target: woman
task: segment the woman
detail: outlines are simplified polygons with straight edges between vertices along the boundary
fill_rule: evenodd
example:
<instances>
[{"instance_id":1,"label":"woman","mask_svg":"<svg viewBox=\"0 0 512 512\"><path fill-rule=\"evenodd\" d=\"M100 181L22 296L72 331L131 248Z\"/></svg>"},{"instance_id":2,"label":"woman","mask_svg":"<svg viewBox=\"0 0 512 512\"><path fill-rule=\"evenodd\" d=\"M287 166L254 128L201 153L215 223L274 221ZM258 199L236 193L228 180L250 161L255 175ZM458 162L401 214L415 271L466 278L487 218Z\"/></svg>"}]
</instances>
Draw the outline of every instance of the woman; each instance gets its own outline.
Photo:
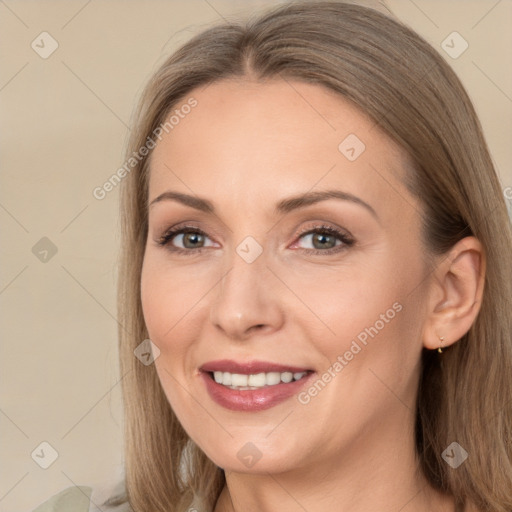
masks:
<instances>
[{"instance_id":1,"label":"woman","mask_svg":"<svg viewBox=\"0 0 512 512\"><path fill-rule=\"evenodd\" d=\"M407 27L374 9L338 2L302 2L283 5L243 26L229 22L202 32L173 54L155 74L142 97L128 150L134 161L122 182L122 248L119 277L120 352L125 410L126 495L109 502L136 511L274 511L316 510L505 511L512 509L512 453L510 440L512 413L511 230L504 199L477 116L459 79L434 49Z\"/></svg>"}]
</instances>

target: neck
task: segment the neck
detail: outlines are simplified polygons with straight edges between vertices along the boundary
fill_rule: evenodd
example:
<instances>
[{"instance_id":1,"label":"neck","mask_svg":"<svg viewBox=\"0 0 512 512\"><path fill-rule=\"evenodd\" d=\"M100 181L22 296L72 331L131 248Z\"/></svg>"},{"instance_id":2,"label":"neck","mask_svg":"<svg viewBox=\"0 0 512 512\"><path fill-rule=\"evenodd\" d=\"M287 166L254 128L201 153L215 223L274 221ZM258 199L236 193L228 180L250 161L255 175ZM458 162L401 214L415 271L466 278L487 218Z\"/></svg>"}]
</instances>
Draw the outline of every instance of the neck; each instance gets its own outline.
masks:
<instances>
[{"instance_id":1,"label":"neck","mask_svg":"<svg viewBox=\"0 0 512 512\"><path fill-rule=\"evenodd\" d=\"M380 424L375 430L363 433L347 447L333 454L330 460L323 458L306 466L285 471L261 474L226 471L226 482L213 512L244 512L248 511L271 512L277 510L284 512L336 510L340 512L366 512L371 509L383 512L395 512L400 509L409 512L455 512L453 498L437 492L428 483L419 469L415 453L413 429L396 435L396 426L387 429L385 424ZM400 418L402 426L404 418Z\"/></svg>"}]
</instances>

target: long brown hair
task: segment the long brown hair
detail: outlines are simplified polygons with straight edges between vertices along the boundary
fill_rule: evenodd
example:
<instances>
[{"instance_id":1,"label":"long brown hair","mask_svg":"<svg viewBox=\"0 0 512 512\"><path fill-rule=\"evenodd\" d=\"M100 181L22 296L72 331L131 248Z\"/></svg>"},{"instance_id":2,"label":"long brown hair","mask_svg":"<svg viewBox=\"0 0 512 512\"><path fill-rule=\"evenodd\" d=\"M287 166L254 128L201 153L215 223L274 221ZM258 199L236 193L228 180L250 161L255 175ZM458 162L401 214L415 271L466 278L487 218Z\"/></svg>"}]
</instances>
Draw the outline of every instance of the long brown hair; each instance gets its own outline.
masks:
<instances>
[{"instance_id":1,"label":"long brown hair","mask_svg":"<svg viewBox=\"0 0 512 512\"><path fill-rule=\"evenodd\" d=\"M441 355L424 349L417 403L416 426L416 447L422 470L433 487L454 497L459 509L475 505L480 510L503 512L512 511L512 448L510 434L512 422L512 266L512 236L505 201L475 110L460 80L442 58L423 38L394 18L373 9L341 1L301 1L282 5L244 23L225 22L199 33L171 55L155 73L141 97L127 151L128 157L145 146L173 109L187 101L195 88L223 79L250 75L256 79L293 79L321 85L352 101L384 132L408 152L415 166L409 170L407 186L424 204L423 237L430 254L443 254L466 235L475 235L484 247L487 266L481 310L469 332ZM134 349L148 336L141 309L140 280L147 230L148 154L140 159L121 183L121 246L118 283L119 345L125 415L125 443L126 497L134 511L184 512L192 505L202 511L212 511L225 481L224 471L211 462L190 439L170 407L153 365L144 366L134 355ZM466 461L455 470L447 465L440 454L455 440L470 454Z\"/></svg>"}]
</instances>

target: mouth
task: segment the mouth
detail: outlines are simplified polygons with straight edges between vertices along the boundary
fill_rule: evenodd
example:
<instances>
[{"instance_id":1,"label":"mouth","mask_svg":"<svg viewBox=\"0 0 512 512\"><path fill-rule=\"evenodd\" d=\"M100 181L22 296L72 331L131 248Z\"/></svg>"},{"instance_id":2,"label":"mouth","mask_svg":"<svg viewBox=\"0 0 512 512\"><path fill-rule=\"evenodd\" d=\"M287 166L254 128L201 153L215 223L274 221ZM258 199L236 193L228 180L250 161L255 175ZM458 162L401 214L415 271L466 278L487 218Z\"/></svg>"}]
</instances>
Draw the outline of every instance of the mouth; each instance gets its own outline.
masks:
<instances>
[{"instance_id":1,"label":"mouth","mask_svg":"<svg viewBox=\"0 0 512 512\"><path fill-rule=\"evenodd\" d=\"M255 390L278 385L282 383L288 384L293 381L297 381L303 379L306 375L313 373L312 369L300 372L262 372L254 374L242 374L218 371L210 372L205 372L209 377L217 383L227 387L233 390Z\"/></svg>"},{"instance_id":2,"label":"mouth","mask_svg":"<svg viewBox=\"0 0 512 512\"><path fill-rule=\"evenodd\" d=\"M254 361L246 363L239 363L234 361L224 360L219 361L214 361L204 364L199 370L207 374L210 379L221 385L233 390L256 390L289 383L303 379L314 371L311 369L260 361Z\"/></svg>"},{"instance_id":3,"label":"mouth","mask_svg":"<svg viewBox=\"0 0 512 512\"><path fill-rule=\"evenodd\" d=\"M297 394L313 379L316 372L308 368L256 361L245 363L238 363L233 361L224 360L208 362L199 368L199 374L211 399L219 405L229 410L247 413L256 413L276 406L287 401Z\"/></svg>"}]
</instances>

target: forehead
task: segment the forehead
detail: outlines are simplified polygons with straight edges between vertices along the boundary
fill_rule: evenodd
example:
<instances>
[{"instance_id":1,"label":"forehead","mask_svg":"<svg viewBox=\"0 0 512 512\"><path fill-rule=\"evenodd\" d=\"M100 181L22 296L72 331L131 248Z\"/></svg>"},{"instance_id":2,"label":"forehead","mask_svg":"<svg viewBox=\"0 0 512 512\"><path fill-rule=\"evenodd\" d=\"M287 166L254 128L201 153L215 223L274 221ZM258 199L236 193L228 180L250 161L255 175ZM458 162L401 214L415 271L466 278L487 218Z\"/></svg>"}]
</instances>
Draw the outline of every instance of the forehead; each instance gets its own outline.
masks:
<instances>
[{"instance_id":1,"label":"forehead","mask_svg":"<svg viewBox=\"0 0 512 512\"><path fill-rule=\"evenodd\" d=\"M407 156L395 143L384 134L369 117L340 95L320 85L288 80L272 80L265 82L255 82L247 80L223 80L192 91L175 106L169 116L174 115L172 126L157 144L151 156L149 194L150 200L167 188L225 200L236 200L247 205L269 199L272 194L276 198L313 189L338 187L384 204L387 199L396 201L395 195L408 194L400 181L407 166ZM198 102L194 108L180 110L191 98Z\"/></svg>"}]
</instances>

